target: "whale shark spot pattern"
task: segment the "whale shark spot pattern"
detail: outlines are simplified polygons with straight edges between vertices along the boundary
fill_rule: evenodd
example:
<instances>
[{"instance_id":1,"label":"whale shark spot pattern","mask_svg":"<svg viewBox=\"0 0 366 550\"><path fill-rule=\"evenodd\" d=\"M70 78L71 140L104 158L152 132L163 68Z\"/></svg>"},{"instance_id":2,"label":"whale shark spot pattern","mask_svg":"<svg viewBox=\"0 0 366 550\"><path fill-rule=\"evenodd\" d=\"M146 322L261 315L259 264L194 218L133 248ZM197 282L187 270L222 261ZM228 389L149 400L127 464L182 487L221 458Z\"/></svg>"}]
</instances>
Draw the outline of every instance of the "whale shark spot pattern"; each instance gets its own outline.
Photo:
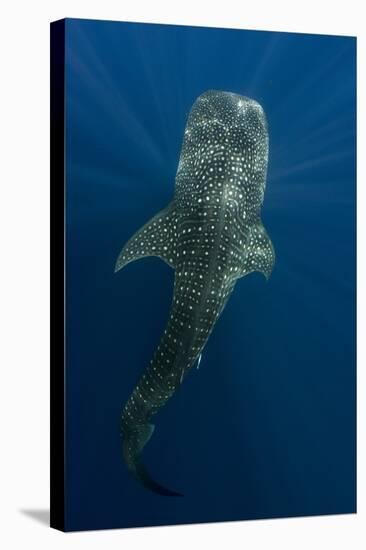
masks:
<instances>
[{"instance_id":1,"label":"whale shark spot pattern","mask_svg":"<svg viewBox=\"0 0 366 550\"><path fill-rule=\"evenodd\" d=\"M274 248L261 221L261 213L266 181L268 157L268 135L266 118L263 109L256 101L230 92L208 91L197 98L189 114L176 176L174 197L169 205L145 225L127 242L117 259L115 271L119 270L130 262L146 256L158 256L175 269L173 298L168 322L151 362L142 374L123 410L121 422L124 460L133 475L148 489L160 494L175 496L179 494L156 484L140 462L140 455L152 432L151 419L174 394L192 368L197 362L239 278L255 271L261 272L268 279L272 271L275 260Z\"/></svg>"}]
</instances>

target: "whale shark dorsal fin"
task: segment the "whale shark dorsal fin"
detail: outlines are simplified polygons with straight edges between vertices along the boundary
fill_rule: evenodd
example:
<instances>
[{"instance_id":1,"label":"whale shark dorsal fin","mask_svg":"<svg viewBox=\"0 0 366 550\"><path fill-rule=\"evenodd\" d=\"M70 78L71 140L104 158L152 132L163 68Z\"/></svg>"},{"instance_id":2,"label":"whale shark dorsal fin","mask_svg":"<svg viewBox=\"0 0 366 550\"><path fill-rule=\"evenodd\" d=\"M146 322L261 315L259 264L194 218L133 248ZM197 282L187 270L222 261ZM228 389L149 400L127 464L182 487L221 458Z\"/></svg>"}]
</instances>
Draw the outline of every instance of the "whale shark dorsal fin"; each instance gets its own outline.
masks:
<instances>
[{"instance_id":1,"label":"whale shark dorsal fin","mask_svg":"<svg viewBox=\"0 0 366 550\"><path fill-rule=\"evenodd\" d=\"M155 216L133 235L123 248L117 259L115 267L115 273L129 263L144 257L152 256L156 256L162 259L172 267L175 268L176 258L176 227L177 218L175 208L175 203L173 200L165 209L161 211Z\"/></svg>"},{"instance_id":2,"label":"whale shark dorsal fin","mask_svg":"<svg viewBox=\"0 0 366 550\"><path fill-rule=\"evenodd\" d=\"M270 276L275 262L275 254L273 245L264 227L261 223L259 223L252 226L250 232L246 245L241 264L238 277L242 277L252 272L256 271L261 273L265 276L267 281Z\"/></svg>"}]
</instances>

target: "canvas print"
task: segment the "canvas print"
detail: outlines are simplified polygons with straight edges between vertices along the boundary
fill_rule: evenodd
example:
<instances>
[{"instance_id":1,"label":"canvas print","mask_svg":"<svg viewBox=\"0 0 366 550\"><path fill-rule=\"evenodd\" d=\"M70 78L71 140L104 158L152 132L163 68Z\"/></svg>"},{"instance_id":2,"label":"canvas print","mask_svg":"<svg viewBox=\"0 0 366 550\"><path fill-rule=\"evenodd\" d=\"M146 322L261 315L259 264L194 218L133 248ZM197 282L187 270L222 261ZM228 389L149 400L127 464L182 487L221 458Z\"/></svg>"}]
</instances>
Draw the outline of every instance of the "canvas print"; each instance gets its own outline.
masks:
<instances>
[{"instance_id":1,"label":"canvas print","mask_svg":"<svg viewBox=\"0 0 366 550\"><path fill-rule=\"evenodd\" d=\"M51 525L65 531L351 513L356 512L356 280L356 145L356 38L350 37L68 19L51 24L51 182L53 197L54 303L54 351L51 369ZM56 267L62 264L65 276L56 283Z\"/></svg>"}]
</instances>

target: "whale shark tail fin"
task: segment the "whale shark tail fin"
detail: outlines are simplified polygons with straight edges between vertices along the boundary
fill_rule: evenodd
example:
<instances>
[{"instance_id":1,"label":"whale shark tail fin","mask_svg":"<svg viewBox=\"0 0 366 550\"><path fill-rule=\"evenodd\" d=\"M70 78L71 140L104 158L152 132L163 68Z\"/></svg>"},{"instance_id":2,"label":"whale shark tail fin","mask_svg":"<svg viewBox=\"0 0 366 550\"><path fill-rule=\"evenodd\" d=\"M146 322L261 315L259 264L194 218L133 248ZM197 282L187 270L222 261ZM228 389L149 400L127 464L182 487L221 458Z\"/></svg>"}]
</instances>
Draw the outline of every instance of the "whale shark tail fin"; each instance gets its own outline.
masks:
<instances>
[{"instance_id":1,"label":"whale shark tail fin","mask_svg":"<svg viewBox=\"0 0 366 550\"><path fill-rule=\"evenodd\" d=\"M129 466L130 471L135 478L147 489L157 494L164 496L183 496L182 494L169 489L165 487L154 481L149 473L140 461L134 463L132 470Z\"/></svg>"},{"instance_id":2,"label":"whale shark tail fin","mask_svg":"<svg viewBox=\"0 0 366 550\"><path fill-rule=\"evenodd\" d=\"M150 438L154 430L154 425L150 424L145 424L124 435L123 446L123 456L129 470L133 477L137 480L147 489L157 494L164 496L183 496L182 494L169 489L161 485L154 480L141 462L139 457L142 450Z\"/></svg>"},{"instance_id":3,"label":"whale shark tail fin","mask_svg":"<svg viewBox=\"0 0 366 550\"><path fill-rule=\"evenodd\" d=\"M129 263L144 257L152 256L156 256L162 259L173 268L175 268L176 260L176 236L177 218L174 199L166 208L158 213L130 238L121 251L117 259L115 266L115 273Z\"/></svg>"}]
</instances>

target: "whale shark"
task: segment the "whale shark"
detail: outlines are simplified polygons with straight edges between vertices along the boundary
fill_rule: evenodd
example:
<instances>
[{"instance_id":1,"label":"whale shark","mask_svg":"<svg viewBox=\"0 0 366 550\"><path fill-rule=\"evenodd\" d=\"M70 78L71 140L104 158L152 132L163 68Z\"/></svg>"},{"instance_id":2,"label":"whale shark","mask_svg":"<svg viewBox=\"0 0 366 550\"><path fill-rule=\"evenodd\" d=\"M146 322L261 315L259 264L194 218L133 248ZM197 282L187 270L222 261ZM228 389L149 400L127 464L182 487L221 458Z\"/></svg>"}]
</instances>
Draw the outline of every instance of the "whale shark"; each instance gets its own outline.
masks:
<instances>
[{"instance_id":1,"label":"whale shark","mask_svg":"<svg viewBox=\"0 0 366 550\"><path fill-rule=\"evenodd\" d=\"M116 261L115 273L132 261L149 256L158 256L175 270L173 294L169 318L159 344L150 363L144 371L122 411L121 424L122 454L129 471L145 488L161 495L178 496L183 495L156 482L142 462L141 455L154 430L152 419L181 386L188 373L199 364L203 350L238 280L254 271L261 272L268 280L275 262L274 247L260 219L266 182L268 158L268 133L266 117L262 106L255 100L230 92L209 90L198 97L191 108L184 133L182 148L176 175L174 196L169 204L149 221L125 244Z\"/></svg>"}]
</instances>

